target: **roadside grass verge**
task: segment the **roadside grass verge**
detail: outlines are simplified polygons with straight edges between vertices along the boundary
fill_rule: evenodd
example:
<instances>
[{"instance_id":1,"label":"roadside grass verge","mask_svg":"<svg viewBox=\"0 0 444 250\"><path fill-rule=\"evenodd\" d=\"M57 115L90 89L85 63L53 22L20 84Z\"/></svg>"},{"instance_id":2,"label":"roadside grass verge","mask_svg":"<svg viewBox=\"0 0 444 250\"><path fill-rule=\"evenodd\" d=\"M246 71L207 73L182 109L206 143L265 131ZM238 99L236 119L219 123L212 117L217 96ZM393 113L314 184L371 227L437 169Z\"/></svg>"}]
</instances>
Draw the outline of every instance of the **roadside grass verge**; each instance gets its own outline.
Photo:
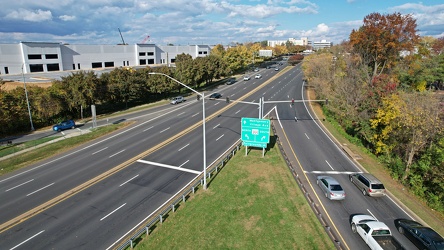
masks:
<instances>
[{"instance_id":1,"label":"roadside grass verge","mask_svg":"<svg viewBox=\"0 0 444 250\"><path fill-rule=\"evenodd\" d=\"M123 127L129 124L127 123L123 123L119 124L115 124L95 129L92 132L77 136L68 138L57 142L51 143L45 146L37 148L25 153L0 161L0 176L14 171L50 157L59 154L68 150L74 147L98 138L106 134L110 133ZM49 138L27 142L31 145L34 146L50 141L51 140L44 140ZM17 149L14 150L17 152Z\"/></svg>"},{"instance_id":2,"label":"roadside grass verge","mask_svg":"<svg viewBox=\"0 0 444 250\"><path fill-rule=\"evenodd\" d=\"M357 161L359 164L383 182L385 187L401 202L410 210L418 216L431 227L442 235L444 235L444 215L428 207L426 203L414 195L404 186L392 178L389 171L386 166L380 163L375 155L368 151L368 149L358 143L354 143L354 139L347 134L345 132L336 121L327 119L323 120L325 116L320 105L316 103L311 103L313 109L318 116L321 122L333 136L342 145L346 144L349 149L356 154L360 155L362 159ZM314 93L310 91L310 98L315 99Z\"/></svg>"},{"instance_id":3,"label":"roadside grass verge","mask_svg":"<svg viewBox=\"0 0 444 250\"><path fill-rule=\"evenodd\" d=\"M35 140L13 145L0 146L0 158L8 155L13 154L22 150L28 149L47 142L60 138L62 136L52 136L50 137L42 138Z\"/></svg>"},{"instance_id":4,"label":"roadside grass verge","mask_svg":"<svg viewBox=\"0 0 444 250\"><path fill-rule=\"evenodd\" d=\"M200 190L185 203L182 203L176 212L170 214L163 224L159 224L152 234L146 236L136 245L136 249L283 249L335 249L334 245L311 209L276 147L273 147L262 159L262 150L251 150L247 156L243 155L244 149L231 159L216 177L212 179L207 190Z\"/></svg>"}]
</instances>

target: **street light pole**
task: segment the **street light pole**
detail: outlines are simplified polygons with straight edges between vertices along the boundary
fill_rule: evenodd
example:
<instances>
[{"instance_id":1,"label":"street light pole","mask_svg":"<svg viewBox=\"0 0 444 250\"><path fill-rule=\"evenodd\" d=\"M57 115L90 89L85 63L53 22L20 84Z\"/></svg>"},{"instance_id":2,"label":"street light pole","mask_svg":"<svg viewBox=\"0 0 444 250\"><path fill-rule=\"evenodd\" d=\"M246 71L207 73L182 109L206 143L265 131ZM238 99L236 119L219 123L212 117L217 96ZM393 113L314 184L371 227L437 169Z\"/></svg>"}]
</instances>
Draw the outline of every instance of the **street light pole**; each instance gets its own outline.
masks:
<instances>
[{"instance_id":1,"label":"street light pole","mask_svg":"<svg viewBox=\"0 0 444 250\"><path fill-rule=\"evenodd\" d=\"M205 98L204 93L200 93L186 85L175 79L166 74L162 73L155 72L151 72L147 74L154 75L162 75L170 79L183 86L192 91L198 95L202 97L203 117L203 123L202 121L203 127L203 167L204 181L203 188L205 189L207 188L206 175L206 132L205 123L206 118L205 113Z\"/></svg>"},{"instance_id":2,"label":"street light pole","mask_svg":"<svg viewBox=\"0 0 444 250\"><path fill-rule=\"evenodd\" d=\"M26 85L26 83L23 69L24 65L23 63L21 68L22 70L22 74L24 86L25 93L27 105L30 121L31 127L31 131L34 131L35 130L33 125L32 118L31 114L29 101L28 96Z\"/></svg>"}]
</instances>

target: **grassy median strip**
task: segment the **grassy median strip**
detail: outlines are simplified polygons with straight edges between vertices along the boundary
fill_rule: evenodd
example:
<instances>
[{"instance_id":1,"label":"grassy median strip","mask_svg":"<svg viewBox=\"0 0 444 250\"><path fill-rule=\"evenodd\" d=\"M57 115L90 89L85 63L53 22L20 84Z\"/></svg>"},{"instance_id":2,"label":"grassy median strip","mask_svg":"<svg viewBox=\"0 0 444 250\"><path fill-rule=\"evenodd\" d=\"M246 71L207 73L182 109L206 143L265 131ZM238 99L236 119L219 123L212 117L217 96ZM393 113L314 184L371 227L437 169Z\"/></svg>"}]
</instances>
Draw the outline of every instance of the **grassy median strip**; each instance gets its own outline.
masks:
<instances>
[{"instance_id":1,"label":"grassy median strip","mask_svg":"<svg viewBox=\"0 0 444 250\"><path fill-rule=\"evenodd\" d=\"M200 190L185 203L182 203L175 213L170 213L163 224L159 224L152 234L145 236L135 249L264 249L336 249L317 219L279 153L277 148L272 148L262 159L262 150L252 150L246 157L243 149L232 159L228 163L211 182L207 190Z\"/></svg>"},{"instance_id":2,"label":"grassy median strip","mask_svg":"<svg viewBox=\"0 0 444 250\"><path fill-rule=\"evenodd\" d=\"M90 141L112 132L121 128L127 125L127 123L120 123L122 124L111 125L94 129L92 132L58 141L22 154L0 161L0 176L13 171L32 164L44 159L66 151L82 144ZM36 146L49 141L47 137L46 139L29 142L26 143ZM16 148L15 151L19 151Z\"/></svg>"}]
</instances>

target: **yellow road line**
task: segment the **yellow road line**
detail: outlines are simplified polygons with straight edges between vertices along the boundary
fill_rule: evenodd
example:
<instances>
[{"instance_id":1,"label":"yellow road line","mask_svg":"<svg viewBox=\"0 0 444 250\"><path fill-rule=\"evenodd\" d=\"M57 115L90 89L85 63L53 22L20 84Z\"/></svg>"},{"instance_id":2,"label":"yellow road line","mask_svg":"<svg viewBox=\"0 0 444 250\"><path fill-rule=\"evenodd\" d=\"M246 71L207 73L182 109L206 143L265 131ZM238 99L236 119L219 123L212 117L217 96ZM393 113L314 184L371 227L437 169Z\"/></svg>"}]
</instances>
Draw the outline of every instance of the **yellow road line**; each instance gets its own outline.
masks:
<instances>
[{"instance_id":1,"label":"yellow road line","mask_svg":"<svg viewBox=\"0 0 444 250\"><path fill-rule=\"evenodd\" d=\"M284 134L284 136L292 152L292 153L296 160L298 165L302 172L304 176L320 204L326 215L341 239L342 243L343 242L347 249L350 249L343 238L341 234L332 220L329 214L323 204L319 198L307 176L296 154L293 149L285 132L284 128L282 128L282 130Z\"/></svg>"},{"instance_id":2,"label":"yellow road line","mask_svg":"<svg viewBox=\"0 0 444 250\"><path fill-rule=\"evenodd\" d=\"M201 125L203 121L199 121L181 132L160 143L146 151L136 156L101 174L58 196L26 212L0 225L0 233L1 233L40 213L73 196L105 179L118 172L124 169L139 159L143 158L158 150L181 137L195 129ZM267 81L243 96L239 100L243 100L259 90L268 84L273 80L288 70L286 69L272 77ZM223 108L211 115L206 117L205 121L209 121L237 103L230 103Z\"/></svg>"}]
</instances>

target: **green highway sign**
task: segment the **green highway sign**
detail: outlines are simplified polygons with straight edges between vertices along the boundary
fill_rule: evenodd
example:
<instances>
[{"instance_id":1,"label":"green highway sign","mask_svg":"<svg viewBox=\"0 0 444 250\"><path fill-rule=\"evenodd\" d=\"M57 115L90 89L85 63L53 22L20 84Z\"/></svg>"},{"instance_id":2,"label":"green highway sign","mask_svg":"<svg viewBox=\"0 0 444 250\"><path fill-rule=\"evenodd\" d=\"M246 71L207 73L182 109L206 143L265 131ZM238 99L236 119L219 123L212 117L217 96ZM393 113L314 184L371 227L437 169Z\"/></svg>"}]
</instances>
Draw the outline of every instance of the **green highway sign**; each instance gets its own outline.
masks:
<instances>
[{"instance_id":1,"label":"green highway sign","mask_svg":"<svg viewBox=\"0 0 444 250\"><path fill-rule=\"evenodd\" d=\"M248 118L241 118L241 138L245 146L266 147L266 144L269 143L270 137L270 120L266 119Z\"/></svg>"}]
</instances>

